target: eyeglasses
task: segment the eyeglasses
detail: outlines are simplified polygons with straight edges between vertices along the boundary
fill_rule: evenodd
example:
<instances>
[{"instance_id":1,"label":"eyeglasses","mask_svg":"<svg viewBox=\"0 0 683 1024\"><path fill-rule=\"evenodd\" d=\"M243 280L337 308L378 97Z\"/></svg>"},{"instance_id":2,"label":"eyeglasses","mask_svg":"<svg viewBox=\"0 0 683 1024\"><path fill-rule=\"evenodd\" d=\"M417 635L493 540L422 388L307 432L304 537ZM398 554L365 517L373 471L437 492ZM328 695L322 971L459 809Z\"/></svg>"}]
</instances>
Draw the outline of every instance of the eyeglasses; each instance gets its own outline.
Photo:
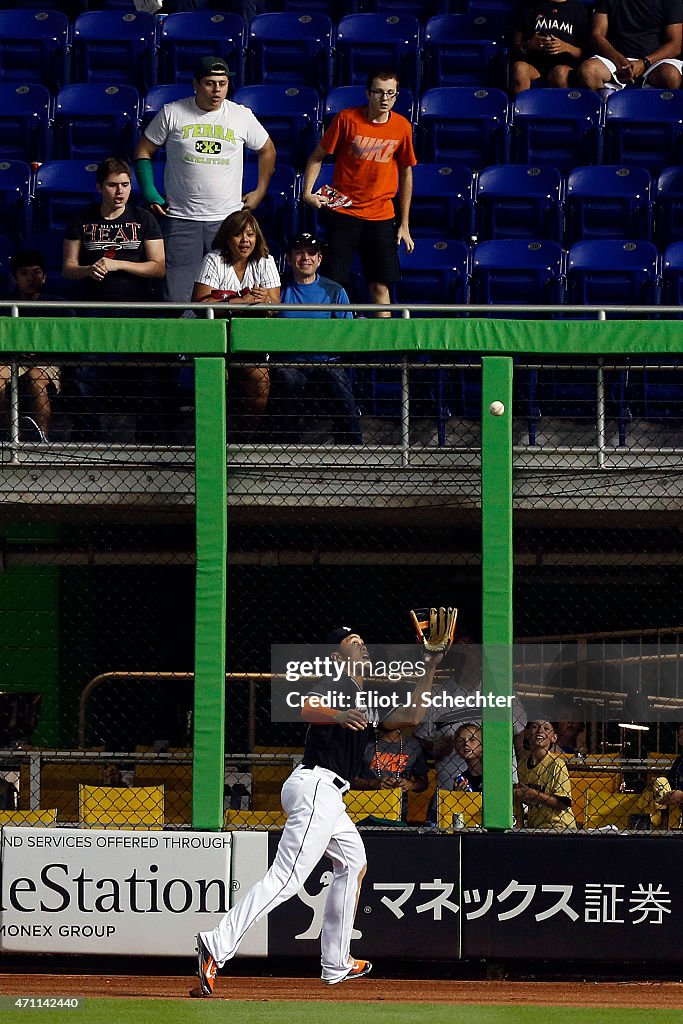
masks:
<instances>
[{"instance_id":1,"label":"eyeglasses","mask_svg":"<svg viewBox=\"0 0 683 1024\"><path fill-rule=\"evenodd\" d=\"M385 97L388 99L394 99L399 93L395 90L389 90L373 89L368 91L371 93L369 94L380 97Z\"/></svg>"}]
</instances>

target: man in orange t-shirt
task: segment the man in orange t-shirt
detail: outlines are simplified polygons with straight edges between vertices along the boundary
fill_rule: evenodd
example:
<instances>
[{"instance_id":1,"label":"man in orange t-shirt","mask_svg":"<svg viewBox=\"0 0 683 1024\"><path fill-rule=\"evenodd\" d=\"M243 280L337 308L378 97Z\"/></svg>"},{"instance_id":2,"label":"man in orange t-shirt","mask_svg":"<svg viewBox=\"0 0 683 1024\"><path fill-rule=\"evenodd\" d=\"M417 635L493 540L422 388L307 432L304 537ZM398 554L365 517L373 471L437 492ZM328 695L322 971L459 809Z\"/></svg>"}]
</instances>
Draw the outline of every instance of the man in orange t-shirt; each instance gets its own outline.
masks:
<instances>
[{"instance_id":1,"label":"man in orange t-shirt","mask_svg":"<svg viewBox=\"0 0 683 1024\"><path fill-rule=\"evenodd\" d=\"M398 76L392 71L374 71L367 77L367 106L343 109L333 120L309 159L304 174L303 201L315 208L330 206L323 214L327 245L324 266L325 275L344 286L348 284L353 255L359 251L372 301L379 304L390 303L389 285L401 279L397 248L403 240L409 253L414 247L409 228L409 214L413 187L412 168L416 163L410 122L393 111L399 86ZM328 197L313 192L324 158L335 154L333 188L351 202L338 207ZM398 191L399 215L397 225L393 201Z\"/></svg>"}]
</instances>

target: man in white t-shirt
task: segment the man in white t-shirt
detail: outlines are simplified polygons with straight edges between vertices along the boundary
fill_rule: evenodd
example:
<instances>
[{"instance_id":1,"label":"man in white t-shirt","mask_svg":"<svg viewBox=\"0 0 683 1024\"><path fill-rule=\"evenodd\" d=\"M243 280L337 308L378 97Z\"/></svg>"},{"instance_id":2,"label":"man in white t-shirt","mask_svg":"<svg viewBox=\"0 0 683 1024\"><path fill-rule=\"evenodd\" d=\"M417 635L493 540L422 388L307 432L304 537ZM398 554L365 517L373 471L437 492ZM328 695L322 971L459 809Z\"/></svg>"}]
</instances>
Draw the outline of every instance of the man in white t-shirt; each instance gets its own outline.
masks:
<instances>
[{"instance_id":1,"label":"man in white t-shirt","mask_svg":"<svg viewBox=\"0 0 683 1024\"><path fill-rule=\"evenodd\" d=\"M276 152L268 133L248 108L228 100L229 72L227 64L220 58L206 57L199 61L193 80L194 96L165 105L146 128L136 150L135 170L143 197L162 220L166 250L166 293L169 301L182 302L189 301L196 273L204 255L211 250L214 237L226 216L241 208L256 209L264 197L275 166ZM242 196L243 151L245 146L258 153L258 183L252 192ZM165 199L155 188L151 159L162 145L166 147L167 159L164 178Z\"/></svg>"}]
</instances>

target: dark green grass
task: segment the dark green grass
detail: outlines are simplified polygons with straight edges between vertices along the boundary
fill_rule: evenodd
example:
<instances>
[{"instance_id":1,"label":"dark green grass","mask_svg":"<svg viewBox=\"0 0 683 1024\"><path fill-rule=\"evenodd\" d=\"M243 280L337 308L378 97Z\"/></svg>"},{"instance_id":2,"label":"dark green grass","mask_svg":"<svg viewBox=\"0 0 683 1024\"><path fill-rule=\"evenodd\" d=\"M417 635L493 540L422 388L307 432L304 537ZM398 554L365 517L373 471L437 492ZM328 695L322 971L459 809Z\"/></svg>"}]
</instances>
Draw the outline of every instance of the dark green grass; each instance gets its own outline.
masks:
<instances>
[{"instance_id":1,"label":"dark green grass","mask_svg":"<svg viewBox=\"0 0 683 1024\"><path fill-rule=\"evenodd\" d=\"M683 1010L612 1008L608 1009L537 1006L532 1007L409 1003L380 1003L263 1002L222 1000L131 1000L87 998L80 1009L48 1010L14 1009L3 999L3 1017L28 1019L65 1024L186 1024L224 1022L231 1024L372 1024L396 1024L407 1020L421 1024L546 1024L550 1021L554 1024L683 1024ZM577 998L581 989L577 985Z\"/></svg>"}]
</instances>

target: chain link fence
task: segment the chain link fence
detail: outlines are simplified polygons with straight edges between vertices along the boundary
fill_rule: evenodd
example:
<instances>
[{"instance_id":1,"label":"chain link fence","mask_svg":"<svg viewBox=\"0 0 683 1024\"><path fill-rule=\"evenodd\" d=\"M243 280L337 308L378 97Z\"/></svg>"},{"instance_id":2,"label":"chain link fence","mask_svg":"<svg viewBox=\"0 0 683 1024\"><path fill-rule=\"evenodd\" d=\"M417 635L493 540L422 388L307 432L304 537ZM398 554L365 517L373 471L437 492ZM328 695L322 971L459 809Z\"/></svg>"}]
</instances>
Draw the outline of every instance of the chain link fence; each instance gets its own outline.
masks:
<instances>
[{"instance_id":1,"label":"chain link fence","mask_svg":"<svg viewBox=\"0 0 683 1024\"><path fill-rule=\"evenodd\" d=\"M539 682L546 689L547 711L537 699L535 713L553 721L556 757L566 762L556 772L570 787L571 809L577 828L656 830L680 827L677 750L682 691L679 676L682 614L680 595L681 543L677 521L682 481L680 468L682 364L677 357L623 358L615 359L544 361L520 366L531 395L534 428L533 445L517 444L515 460L515 632L519 642L519 683L533 704ZM533 805L517 810L527 824L539 817ZM544 667L543 672L525 672L531 660ZM538 768L531 775L538 785Z\"/></svg>"},{"instance_id":2,"label":"chain link fence","mask_svg":"<svg viewBox=\"0 0 683 1024\"><path fill-rule=\"evenodd\" d=\"M0 443L3 536L0 613L4 619L0 744L7 805L31 814L56 808L56 821L180 827L191 825L194 685L194 383L191 357L69 358L36 354L8 359L8 393ZM320 643L331 628L345 623L360 631L375 652L413 639L407 611L424 604L458 606L458 639L437 686L474 688L482 679L474 654L481 640L481 360L475 355L351 355L322 359L308 356L234 357L228 367L228 581L224 806L226 827L282 827L279 787L303 753L305 725L270 720L270 645ZM512 421L514 457L515 651L517 785L544 787L527 765L542 729L524 728L523 716L551 724L550 752L569 788L550 823L538 820L530 792L516 789L516 827L659 829L676 827L677 677L652 692L670 700L664 714L609 702L609 695L624 693L623 664L648 658L677 664L680 635L680 396L683 368L675 359L515 358ZM428 722L413 735L382 734L366 751L365 768L348 798L355 821L451 829L481 825L481 714ZM553 690L550 650L559 647L573 664L596 661L600 668L563 682L547 716L538 689ZM25 418L36 419L36 395L23 381L30 368L49 367L50 420L43 440ZM136 790L134 807L110 804L112 791ZM269 389L261 410L249 386L259 375ZM592 704L576 698L587 688L602 691ZM534 658L545 666L540 675L528 670Z\"/></svg>"},{"instance_id":3,"label":"chain link fence","mask_svg":"<svg viewBox=\"0 0 683 1024\"><path fill-rule=\"evenodd\" d=\"M0 614L3 642L0 654L0 756L5 810L19 809L28 819L48 811L58 823L139 827L190 824L191 811L194 608L194 389L191 357L80 356L68 358L40 353L6 356L6 391L0 426Z\"/></svg>"}]
</instances>

